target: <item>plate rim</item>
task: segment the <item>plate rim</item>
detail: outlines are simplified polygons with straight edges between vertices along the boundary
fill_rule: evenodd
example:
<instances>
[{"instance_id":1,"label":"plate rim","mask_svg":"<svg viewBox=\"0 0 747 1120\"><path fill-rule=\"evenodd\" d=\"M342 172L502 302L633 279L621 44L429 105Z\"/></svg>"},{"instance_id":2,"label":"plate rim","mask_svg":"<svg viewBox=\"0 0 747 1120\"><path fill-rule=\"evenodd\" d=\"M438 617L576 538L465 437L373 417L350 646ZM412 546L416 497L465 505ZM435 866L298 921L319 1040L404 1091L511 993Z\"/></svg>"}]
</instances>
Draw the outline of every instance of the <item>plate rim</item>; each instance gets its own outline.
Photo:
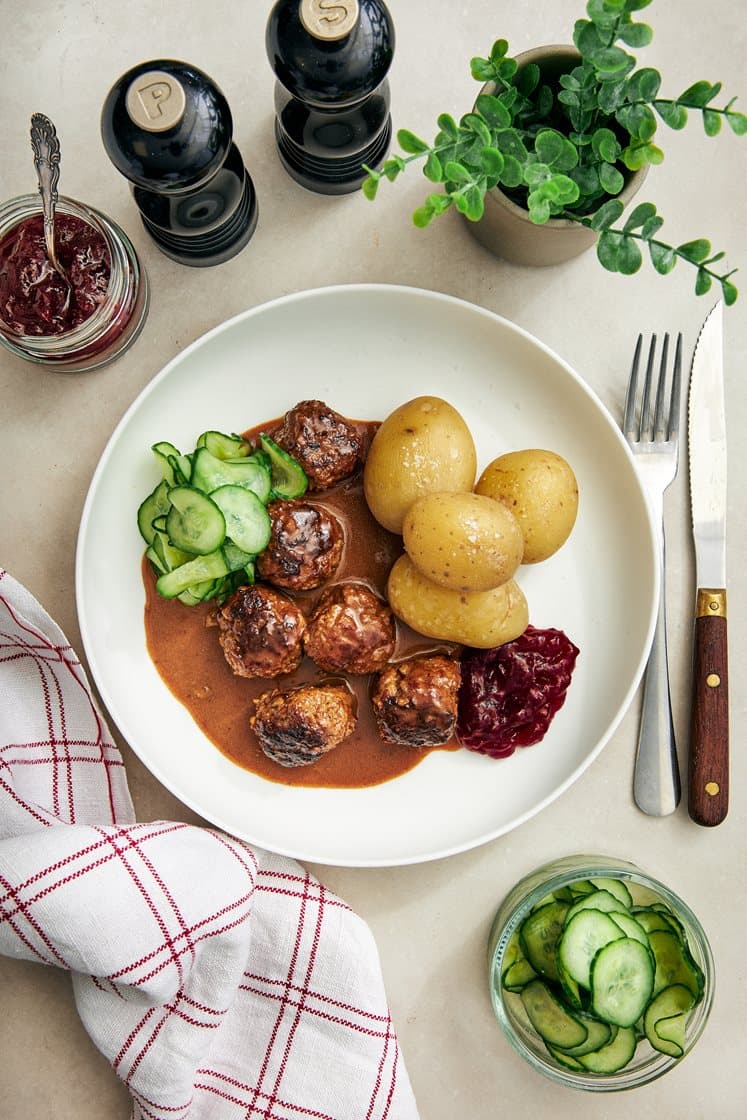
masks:
<instances>
[{"instance_id":1,"label":"plate rim","mask_svg":"<svg viewBox=\"0 0 747 1120\"><path fill-rule=\"evenodd\" d=\"M84 611L83 569L87 530L99 485L113 451L132 415L173 369L216 337L243 322L286 304L295 304L314 298L328 298L341 293L396 293L459 306L498 323L541 351L562 368L600 413L627 460L648 528L647 540L654 560L657 554L656 531L653 514L631 452L620 428L596 392L566 360L528 330L497 312L459 296L418 286L377 282L358 282L326 285L289 292L240 311L205 331L171 357L139 391L122 414L106 442L90 480L82 509L76 541L75 564L76 614L90 674L107 714L131 749L149 772L172 796L211 825L235 836L234 827L211 816L205 817L204 810L162 773L161 767L146 760L121 729L106 689L98 679L94 668L96 661ZM260 840L244 836L245 841L284 856L325 866L354 867L408 866L446 858L479 847L515 830L562 796L599 756L612 738L629 709L642 679L653 639L660 588L659 566L655 561L652 565L653 582L646 639L634 674L613 718L607 726L604 734L574 770L546 796L518 815L487 833L428 852L398 857L326 857L273 843L271 848Z\"/></svg>"}]
</instances>

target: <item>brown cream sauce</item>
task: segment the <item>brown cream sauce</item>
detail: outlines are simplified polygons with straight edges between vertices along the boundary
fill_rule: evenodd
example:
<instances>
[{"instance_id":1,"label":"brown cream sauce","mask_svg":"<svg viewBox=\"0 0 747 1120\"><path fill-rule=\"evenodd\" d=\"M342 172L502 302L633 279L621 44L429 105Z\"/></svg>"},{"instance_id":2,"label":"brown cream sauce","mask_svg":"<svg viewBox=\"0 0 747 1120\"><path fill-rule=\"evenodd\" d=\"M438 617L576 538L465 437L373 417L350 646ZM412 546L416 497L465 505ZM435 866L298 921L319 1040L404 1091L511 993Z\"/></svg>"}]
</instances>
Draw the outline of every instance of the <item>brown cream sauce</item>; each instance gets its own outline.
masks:
<instances>
[{"instance_id":1,"label":"brown cream sauce","mask_svg":"<svg viewBox=\"0 0 747 1120\"><path fill-rule=\"evenodd\" d=\"M348 675L347 680L357 699L357 730L338 747L309 766L285 768L265 756L249 724L254 699L267 690L326 680L330 677L305 657L297 671L272 680L235 677L223 655L216 627L208 624L213 605L209 603L191 607L159 596L155 588L156 578L150 563L144 557L142 571L146 595L144 618L147 648L158 673L177 700L184 705L205 735L222 753L241 767L280 784L334 788L360 788L388 781L414 768L431 749L452 750L459 748L455 740L440 748L414 748L382 742L377 730L369 700L370 677ZM350 579L362 580L383 596L390 569L402 550L401 538L386 531L372 518L363 495L362 478L360 474L327 491L306 495L309 501L332 512L343 525L345 541L341 562L331 584ZM455 648L427 640L397 621L397 642L393 661L420 652ZM317 590L291 594L308 616L327 583ZM359 426L369 441L378 424L361 422ZM275 426L267 423L246 433L247 438Z\"/></svg>"}]
</instances>

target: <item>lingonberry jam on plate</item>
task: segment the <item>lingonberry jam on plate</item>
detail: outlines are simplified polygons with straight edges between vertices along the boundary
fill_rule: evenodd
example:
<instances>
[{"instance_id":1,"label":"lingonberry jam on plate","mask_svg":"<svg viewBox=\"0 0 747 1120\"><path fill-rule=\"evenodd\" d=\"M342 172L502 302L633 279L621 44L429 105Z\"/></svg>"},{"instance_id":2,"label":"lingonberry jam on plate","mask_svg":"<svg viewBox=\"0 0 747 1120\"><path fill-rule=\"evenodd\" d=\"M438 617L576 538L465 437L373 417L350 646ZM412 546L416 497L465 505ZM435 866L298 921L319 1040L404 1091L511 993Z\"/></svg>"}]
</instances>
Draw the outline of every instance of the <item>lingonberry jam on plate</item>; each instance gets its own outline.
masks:
<instances>
[{"instance_id":1,"label":"lingonberry jam on plate","mask_svg":"<svg viewBox=\"0 0 747 1120\"><path fill-rule=\"evenodd\" d=\"M520 637L497 648L485 650L465 649L461 657L461 678L457 724L457 739L464 747L495 758L509 757L517 747L525 747L538 742L543 738L555 714L563 705L579 650L562 631L555 629L539 629L529 626Z\"/></svg>"}]
</instances>

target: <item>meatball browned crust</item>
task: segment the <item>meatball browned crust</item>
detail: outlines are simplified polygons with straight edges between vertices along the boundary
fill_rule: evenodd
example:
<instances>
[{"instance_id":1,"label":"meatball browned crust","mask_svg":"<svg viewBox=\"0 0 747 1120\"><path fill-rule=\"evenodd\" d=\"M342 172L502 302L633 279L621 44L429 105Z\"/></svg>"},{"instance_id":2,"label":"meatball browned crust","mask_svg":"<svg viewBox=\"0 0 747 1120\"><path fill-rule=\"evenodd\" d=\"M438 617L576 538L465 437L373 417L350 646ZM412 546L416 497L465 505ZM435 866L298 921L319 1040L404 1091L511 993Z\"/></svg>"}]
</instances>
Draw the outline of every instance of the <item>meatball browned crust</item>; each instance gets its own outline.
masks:
<instances>
[{"instance_id":1,"label":"meatball browned crust","mask_svg":"<svg viewBox=\"0 0 747 1120\"><path fill-rule=\"evenodd\" d=\"M327 489L353 474L361 464L364 453L364 443L360 432L353 423L319 400L303 400L286 413L281 426L271 434L273 439L300 463L309 480L309 489L317 491Z\"/></svg>"},{"instance_id":2,"label":"meatball browned crust","mask_svg":"<svg viewBox=\"0 0 747 1120\"><path fill-rule=\"evenodd\" d=\"M219 629L219 639L225 656L234 674L244 677L268 678L291 672L297 668L303 656L302 641L306 627L305 617L298 607L283 594L259 585L240 587L215 614L215 621Z\"/></svg>"},{"instance_id":3,"label":"meatball browned crust","mask_svg":"<svg viewBox=\"0 0 747 1120\"><path fill-rule=\"evenodd\" d=\"M394 617L387 603L362 582L347 582L332 586L323 592L308 622L304 641L306 654L321 668L334 672L342 671L354 674L367 674L381 669L389 660L394 652L396 637Z\"/></svg>"},{"instance_id":4,"label":"meatball browned crust","mask_svg":"<svg viewBox=\"0 0 747 1120\"><path fill-rule=\"evenodd\" d=\"M345 684L330 683L321 685L309 684L286 690L270 690L255 700L255 710L249 721L265 754L280 765L290 767L309 765L326 753L335 748L355 730L357 720L354 697Z\"/></svg>"},{"instance_id":5,"label":"meatball browned crust","mask_svg":"<svg viewBox=\"0 0 747 1120\"><path fill-rule=\"evenodd\" d=\"M333 576L341 559L344 541L343 529L339 521L328 511L300 500L277 500L267 507L271 522L271 535L268 547L257 557L257 571L261 578L276 586L296 590L314 589Z\"/></svg>"},{"instance_id":6,"label":"meatball browned crust","mask_svg":"<svg viewBox=\"0 0 747 1120\"><path fill-rule=\"evenodd\" d=\"M455 730L460 679L460 667L457 661L441 655L417 656L390 666L383 670L378 677L372 693L372 705L380 735L384 741L415 747L439 746L448 742Z\"/></svg>"}]
</instances>

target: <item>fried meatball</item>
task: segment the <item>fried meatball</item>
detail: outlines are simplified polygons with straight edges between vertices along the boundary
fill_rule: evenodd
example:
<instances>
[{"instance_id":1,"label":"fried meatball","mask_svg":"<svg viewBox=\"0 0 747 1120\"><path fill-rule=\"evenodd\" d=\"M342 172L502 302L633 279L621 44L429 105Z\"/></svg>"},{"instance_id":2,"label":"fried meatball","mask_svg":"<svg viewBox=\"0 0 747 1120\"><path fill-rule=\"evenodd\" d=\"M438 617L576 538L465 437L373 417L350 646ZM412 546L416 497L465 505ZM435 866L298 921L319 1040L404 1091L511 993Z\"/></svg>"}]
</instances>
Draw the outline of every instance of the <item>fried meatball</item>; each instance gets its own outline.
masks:
<instances>
[{"instance_id":1,"label":"fried meatball","mask_svg":"<svg viewBox=\"0 0 747 1120\"><path fill-rule=\"evenodd\" d=\"M330 587L323 592L307 624L305 639L305 652L319 667L333 672L342 671L354 674L366 674L382 669L394 652L396 635L394 618L388 604L363 583L347 582Z\"/></svg>"},{"instance_id":2,"label":"fried meatball","mask_svg":"<svg viewBox=\"0 0 747 1120\"><path fill-rule=\"evenodd\" d=\"M309 480L309 489L317 491L327 489L353 474L361 464L364 453L363 437L354 424L319 400L306 400L299 403L285 414L281 427L272 433L272 438L301 464Z\"/></svg>"},{"instance_id":3,"label":"fried meatball","mask_svg":"<svg viewBox=\"0 0 747 1120\"><path fill-rule=\"evenodd\" d=\"M425 656L417 656L390 666L379 674L372 693L372 706L381 738L385 741L415 747L442 746L452 737L456 725L460 671L459 662L445 656L434 654Z\"/></svg>"},{"instance_id":4,"label":"fried meatball","mask_svg":"<svg viewBox=\"0 0 747 1120\"><path fill-rule=\"evenodd\" d=\"M234 674L244 677L268 678L291 672L297 668L303 656L302 640L306 629L305 618L299 608L284 595L269 588L258 585L240 587L215 614L215 621L219 629L219 640L226 658Z\"/></svg>"},{"instance_id":5,"label":"fried meatball","mask_svg":"<svg viewBox=\"0 0 747 1120\"><path fill-rule=\"evenodd\" d=\"M271 536L268 546L257 558L257 571L261 578L274 585L295 590L313 589L333 576L342 556L344 537L341 524L330 512L299 500L278 500L268 506L271 523Z\"/></svg>"},{"instance_id":6,"label":"fried meatball","mask_svg":"<svg viewBox=\"0 0 747 1120\"><path fill-rule=\"evenodd\" d=\"M355 730L357 720L354 697L345 684L310 684L287 690L276 689L266 692L254 701L254 712L250 718L250 724L259 741L263 751L269 758L283 766L292 767L309 765L336 747Z\"/></svg>"}]
</instances>

